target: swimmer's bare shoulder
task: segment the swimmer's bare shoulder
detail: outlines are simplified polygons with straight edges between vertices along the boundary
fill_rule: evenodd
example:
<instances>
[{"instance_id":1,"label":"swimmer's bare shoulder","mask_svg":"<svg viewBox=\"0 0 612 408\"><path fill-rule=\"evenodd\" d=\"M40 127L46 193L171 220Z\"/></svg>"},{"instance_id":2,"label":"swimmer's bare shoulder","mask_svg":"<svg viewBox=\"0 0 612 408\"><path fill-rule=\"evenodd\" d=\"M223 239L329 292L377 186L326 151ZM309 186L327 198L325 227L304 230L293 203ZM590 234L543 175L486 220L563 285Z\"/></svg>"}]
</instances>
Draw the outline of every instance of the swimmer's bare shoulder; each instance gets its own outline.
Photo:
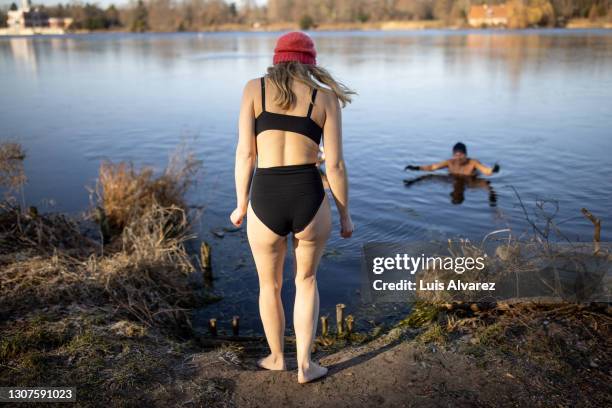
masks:
<instances>
[{"instance_id":1,"label":"swimmer's bare shoulder","mask_svg":"<svg viewBox=\"0 0 612 408\"><path fill-rule=\"evenodd\" d=\"M492 175L495 171L494 168L491 168L481 163L479 160L475 159L470 159L470 164L474 170L478 170L481 173L488 176Z\"/></svg>"}]
</instances>

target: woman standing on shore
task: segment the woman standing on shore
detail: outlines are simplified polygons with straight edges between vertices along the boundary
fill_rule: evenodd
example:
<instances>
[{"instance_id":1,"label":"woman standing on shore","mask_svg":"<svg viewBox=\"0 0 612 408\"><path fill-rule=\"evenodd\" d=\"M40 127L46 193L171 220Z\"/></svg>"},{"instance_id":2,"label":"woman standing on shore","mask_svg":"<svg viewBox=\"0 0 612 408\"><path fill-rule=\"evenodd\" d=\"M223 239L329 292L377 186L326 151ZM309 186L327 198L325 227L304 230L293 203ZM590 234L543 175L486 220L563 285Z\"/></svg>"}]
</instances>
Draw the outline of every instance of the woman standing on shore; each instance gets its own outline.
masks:
<instances>
[{"instance_id":1,"label":"woman standing on shore","mask_svg":"<svg viewBox=\"0 0 612 408\"><path fill-rule=\"evenodd\" d=\"M294 309L294 323L297 350L298 382L305 383L325 375L328 370L311 360L311 347L316 334L319 310L319 297L316 279L316 271L331 230L331 209L316 165L321 139L324 133L325 163L329 185L340 216L341 236L349 239L354 229L349 211L347 174L342 152L341 117L340 103L344 106L351 101L350 95L355 93L335 80L325 69L316 65L316 52L312 39L303 32L292 32L279 37L274 50L273 64L263 77L248 81L244 88L239 119L239 137L236 151L235 174L237 206L229 218L235 226L242 225L243 217L247 216L247 234L259 277L259 309L267 341L271 351L270 355L258 361L258 366L272 370L285 370L284 345L285 316L281 298L282 275L288 235L293 232L292 247L294 256L296 293Z\"/></svg>"}]
</instances>

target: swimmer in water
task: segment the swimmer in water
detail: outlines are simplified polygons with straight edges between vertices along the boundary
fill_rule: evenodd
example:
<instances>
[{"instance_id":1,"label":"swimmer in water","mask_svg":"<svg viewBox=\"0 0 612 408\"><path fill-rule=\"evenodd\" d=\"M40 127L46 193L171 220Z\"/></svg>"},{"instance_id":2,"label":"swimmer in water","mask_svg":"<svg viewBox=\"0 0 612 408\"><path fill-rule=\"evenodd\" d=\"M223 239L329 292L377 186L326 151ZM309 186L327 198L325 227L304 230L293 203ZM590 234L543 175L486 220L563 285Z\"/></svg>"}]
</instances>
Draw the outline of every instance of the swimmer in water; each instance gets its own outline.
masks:
<instances>
[{"instance_id":1,"label":"swimmer in water","mask_svg":"<svg viewBox=\"0 0 612 408\"><path fill-rule=\"evenodd\" d=\"M471 176L476 175L478 171L484 175L489 176L500 171L500 166L496 163L492 168L484 165L478 160L467 157L467 149L465 144L458 142L453 148L453 157L447 160L429 165L418 166L416 165L409 165L405 167L405 170L422 171L434 171L439 169L448 168L448 173L454 175Z\"/></svg>"},{"instance_id":2,"label":"swimmer in water","mask_svg":"<svg viewBox=\"0 0 612 408\"><path fill-rule=\"evenodd\" d=\"M452 185L452 190L450 194L452 204L458 205L463 203L465 199L465 190L475 190L479 189L488 191L489 207L497 207L497 194L491 184L490 180L483 179L476 176L468 176L437 174L426 174L412 179L403 180L406 187L411 187L428 182L430 183L434 182Z\"/></svg>"}]
</instances>

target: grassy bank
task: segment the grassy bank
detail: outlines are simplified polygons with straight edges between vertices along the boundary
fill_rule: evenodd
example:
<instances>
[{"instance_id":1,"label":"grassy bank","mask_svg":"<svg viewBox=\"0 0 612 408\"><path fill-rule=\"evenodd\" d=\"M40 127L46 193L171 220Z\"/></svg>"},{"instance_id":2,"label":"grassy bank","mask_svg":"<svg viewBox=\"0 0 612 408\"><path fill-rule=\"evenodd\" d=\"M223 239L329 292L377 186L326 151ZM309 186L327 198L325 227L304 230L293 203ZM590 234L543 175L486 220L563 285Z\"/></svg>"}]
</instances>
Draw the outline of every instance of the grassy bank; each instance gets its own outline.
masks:
<instances>
[{"instance_id":1,"label":"grassy bank","mask_svg":"<svg viewBox=\"0 0 612 408\"><path fill-rule=\"evenodd\" d=\"M158 388L159 381L179 369L185 350L195 347L190 311L206 303L207 297L197 265L184 248L193 237L184 196L200 164L182 150L177 151L162 174L156 176L150 168L137 169L129 163L102 163L98 182L91 192L94 197L94 204L85 219L74 219L58 213L39 213L38 208L19 203L20 191L27 178L22 169L26 154L18 144L3 144L0 149L0 180L7 194L0 208L0 345L0 385L5 386L76 386L81 406L138 405L148 401L163 399Z\"/></svg>"}]
</instances>

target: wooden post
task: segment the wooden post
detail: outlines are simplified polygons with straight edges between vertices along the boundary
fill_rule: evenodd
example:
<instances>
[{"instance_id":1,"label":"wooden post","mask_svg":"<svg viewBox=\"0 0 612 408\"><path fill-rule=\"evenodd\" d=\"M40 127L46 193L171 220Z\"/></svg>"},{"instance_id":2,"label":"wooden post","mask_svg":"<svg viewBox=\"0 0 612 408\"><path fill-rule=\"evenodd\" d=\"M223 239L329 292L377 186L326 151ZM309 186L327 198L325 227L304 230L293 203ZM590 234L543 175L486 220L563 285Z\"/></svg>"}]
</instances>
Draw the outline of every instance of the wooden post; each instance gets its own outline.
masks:
<instances>
[{"instance_id":1,"label":"wooden post","mask_svg":"<svg viewBox=\"0 0 612 408\"><path fill-rule=\"evenodd\" d=\"M338 335L342 335L344 332L344 320L343 313L345 306L346 308L345 304L337 304L336 307L337 332Z\"/></svg>"},{"instance_id":2,"label":"wooden post","mask_svg":"<svg viewBox=\"0 0 612 408\"><path fill-rule=\"evenodd\" d=\"M347 334L351 334L353 332L353 328L354 318L352 315L348 315L346 318Z\"/></svg>"},{"instance_id":3,"label":"wooden post","mask_svg":"<svg viewBox=\"0 0 612 408\"><path fill-rule=\"evenodd\" d=\"M205 281L209 283L212 282L213 277L212 274L211 251L210 245L206 242L202 242L200 251L201 259L201 263L203 271Z\"/></svg>"},{"instance_id":4,"label":"wooden post","mask_svg":"<svg viewBox=\"0 0 612 408\"><path fill-rule=\"evenodd\" d=\"M328 317L326 316L322 316L320 317L321 323L321 334L324 338L325 337L328 335Z\"/></svg>"},{"instance_id":5,"label":"wooden post","mask_svg":"<svg viewBox=\"0 0 612 408\"><path fill-rule=\"evenodd\" d=\"M112 233L109 221L103 208L98 205L95 210L95 218L99 225L101 236L102 234L102 241L104 244L109 243L112 237Z\"/></svg>"},{"instance_id":6,"label":"wooden post","mask_svg":"<svg viewBox=\"0 0 612 408\"><path fill-rule=\"evenodd\" d=\"M238 336L239 334L239 316L233 316L232 323L233 334L234 336Z\"/></svg>"},{"instance_id":7,"label":"wooden post","mask_svg":"<svg viewBox=\"0 0 612 408\"><path fill-rule=\"evenodd\" d=\"M217 320L216 318L213 318L209 319L209 330L212 336L216 336L217 334Z\"/></svg>"},{"instance_id":8,"label":"wooden post","mask_svg":"<svg viewBox=\"0 0 612 408\"><path fill-rule=\"evenodd\" d=\"M33 206L30 206L28 209L28 215L29 215L31 219L36 219L38 216L38 211L37 207Z\"/></svg>"},{"instance_id":9,"label":"wooden post","mask_svg":"<svg viewBox=\"0 0 612 408\"><path fill-rule=\"evenodd\" d=\"M581 211L585 217L591 221L594 225L594 239L593 237L594 245L594 253L597 254L600 250L600 241L601 225L601 221L590 213L586 208L582 208Z\"/></svg>"}]
</instances>

